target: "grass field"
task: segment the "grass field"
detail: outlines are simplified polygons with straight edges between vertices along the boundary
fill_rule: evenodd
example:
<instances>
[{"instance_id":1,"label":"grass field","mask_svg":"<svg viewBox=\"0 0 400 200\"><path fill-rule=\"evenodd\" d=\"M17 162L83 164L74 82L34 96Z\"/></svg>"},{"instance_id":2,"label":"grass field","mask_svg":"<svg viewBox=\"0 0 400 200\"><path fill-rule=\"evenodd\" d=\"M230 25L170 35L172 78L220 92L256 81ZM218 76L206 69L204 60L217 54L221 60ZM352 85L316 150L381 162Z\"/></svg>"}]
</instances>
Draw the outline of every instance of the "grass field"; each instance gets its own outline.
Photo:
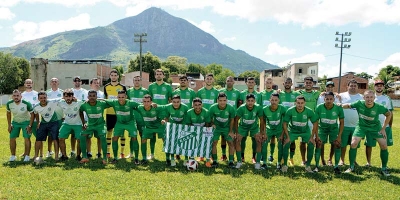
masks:
<instances>
[{"instance_id":1,"label":"grass field","mask_svg":"<svg viewBox=\"0 0 400 200\"><path fill-rule=\"evenodd\" d=\"M165 154L161 152L161 140L157 140L156 158L161 160L152 161L148 166L135 166L130 159L122 160L115 165L111 164L104 166L100 164L100 160L93 159L89 164L83 165L72 159L64 163L56 163L50 159L43 165L37 166L31 163L26 164L21 161L10 163L8 161L10 155L9 146L9 135L7 131L6 112L3 106L0 110L0 129L0 160L2 164L0 168L0 199L140 199L270 199L398 199L400 195L400 163L398 157L400 150L399 144L400 138L400 109L396 109L394 113L395 120L393 124L394 146L389 148L389 164L392 176L384 177L380 175L380 161L378 148L373 148L372 162L373 168L357 167L355 174L348 174L334 175L332 167L323 167L318 174L306 174L303 167L299 166L301 160L298 147L296 151L295 161L298 165L294 167L289 167L288 173L283 175L275 171L274 167L263 171L256 171L250 162L251 154L251 140L248 140L246 155L246 163L242 169L238 170L226 168L226 163L220 163L220 167L216 169L208 169L201 163L200 168L194 172L189 172L182 165L182 161L174 168L164 166ZM363 145L358 152L357 162L362 165L366 163ZM17 141L17 156L23 152L23 140L20 136ZM342 166L343 171L347 168ZM67 152L71 148L67 147Z\"/></svg>"}]
</instances>

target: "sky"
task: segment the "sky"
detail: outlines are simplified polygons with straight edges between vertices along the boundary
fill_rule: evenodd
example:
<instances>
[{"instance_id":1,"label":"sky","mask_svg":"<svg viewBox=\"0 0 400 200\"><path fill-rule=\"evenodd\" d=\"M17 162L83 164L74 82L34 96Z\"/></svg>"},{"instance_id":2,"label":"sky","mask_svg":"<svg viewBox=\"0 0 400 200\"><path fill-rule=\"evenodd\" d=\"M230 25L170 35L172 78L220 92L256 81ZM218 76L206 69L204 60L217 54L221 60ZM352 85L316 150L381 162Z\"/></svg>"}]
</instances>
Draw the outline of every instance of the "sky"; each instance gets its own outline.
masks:
<instances>
[{"instance_id":1,"label":"sky","mask_svg":"<svg viewBox=\"0 0 400 200\"><path fill-rule=\"evenodd\" d=\"M352 40L344 44L351 45L350 49L343 49L342 66L342 74L346 72L366 72L374 77L382 67L390 64L400 67L400 0L289 0L0 0L0 47L8 47L27 41L70 30L78 30L100 26L105 26L125 17L134 16L151 7L159 7L172 15L186 20L212 35L222 43L234 49L240 49L253 56L281 67L285 66L289 63L312 62L319 62L319 77L326 75L330 77L339 76L340 48L335 48L335 44L339 44L336 33L352 32L350 37L344 37Z\"/></svg>"}]
</instances>

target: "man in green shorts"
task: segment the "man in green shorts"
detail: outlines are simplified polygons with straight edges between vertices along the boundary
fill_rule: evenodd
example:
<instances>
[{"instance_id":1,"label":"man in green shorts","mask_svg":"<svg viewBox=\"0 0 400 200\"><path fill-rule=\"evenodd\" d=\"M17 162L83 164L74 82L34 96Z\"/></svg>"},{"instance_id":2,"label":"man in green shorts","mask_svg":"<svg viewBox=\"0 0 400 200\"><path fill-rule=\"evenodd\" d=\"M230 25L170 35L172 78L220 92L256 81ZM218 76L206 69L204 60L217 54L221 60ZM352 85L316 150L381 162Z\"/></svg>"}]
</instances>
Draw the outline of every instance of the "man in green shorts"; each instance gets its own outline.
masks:
<instances>
[{"instance_id":1,"label":"man in green shorts","mask_svg":"<svg viewBox=\"0 0 400 200\"><path fill-rule=\"evenodd\" d=\"M290 143L295 141L298 137L302 137L302 141L308 141L307 146L307 160L305 164L305 168L306 172L313 173L310 166L310 163L313 157L314 152L315 140L319 140L318 135L318 119L314 112L309 108L305 106L305 98L302 96L297 96L295 102L296 106L289 108L286 113L284 118L283 127L283 133L281 139L284 137L284 149L283 153L284 163L282 167L282 172L286 172L288 167L287 166L288 154ZM308 124L309 119L313 124L313 129L311 132Z\"/></svg>"},{"instance_id":2,"label":"man in green shorts","mask_svg":"<svg viewBox=\"0 0 400 200\"><path fill-rule=\"evenodd\" d=\"M236 111L239 106L240 95L240 91L233 87L234 83L234 79L232 76L228 76L226 79L226 87L218 91L220 92L224 92L227 96L227 98L228 104L232 105L235 110ZM222 157L221 158L222 161L226 161L227 160L226 151L226 141L224 137L222 137L221 140ZM235 126L234 133L237 133L236 127L237 129L237 123L236 125L235 123L234 128Z\"/></svg>"},{"instance_id":3,"label":"man in green shorts","mask_svg":"<svg viewBox=\"0 0 400 200\"><path fill-rule=\"evenodd\" d=\"M272 93L269 100L270 104L264 107L263 110L264 122L266 123L262 126L266 126L267 140L263 141L262 151L263 163L262 168L267 168L266 160L267 156L267 151L268 143L274 138L280 138L282 134L283 128L282 129L283 118L287 110L287 108L279 103L280 99L279 98L279 93ZM277 169L281 171L281 164L283 149L283 141L278 141L278 156ZM273 151L271 150L269 161L272 162L273 158L271 160L272 154L273 156ZM271 146L272 149L272 145Z\"/></svg>"},{"instance_id":4,"label":"man in green shorts","mask_svg":"<svg viewBox=\"0 0 400 200\"><path fill-rule=\"evenodd\" d=\"M140 164L146 164L148 163L147 159L151 157L146 157L147 149L147 140L150 139L155 138L158 133L158 138L162 138L164 141L165 135L165 124L162 123L162 119L164 119L165 111L161 105L156 107L152 106L152 97L148 94L143 96L143 101L142 99L143 105L138 106L138 112L142 117L144 121L144 126L142 138L141 143L141 150L143 158ZM166 152L166 164L168 165L172 164L169 158L170 154Z\"/></svg>"},{"instance_id":5,"label":"man in green shorts","mask_svg":"<svg viewBox=\"0 0 400 200\"><path fill-rule=\"evenodd\" d=\"M79 111L80 107L85 101L74 101L74 92L70 89L66 89L63 93L64 100L61 100L58 105L62 112L64 116L64 120L61 126L59 133L59 145L62 155L60 158L61 161L65 161L69 159L66 152L66 146L65 141L69 136L73 134L75 138L79 141L81 136L82 128L82 123L79 115ZM77 150L78 150L77 155L80 156L80 145L78 141Z\"/></svg>"},{"instance_id":6,"label":"man in green shorts","mask_svg":"<svg viewBox=\"0 0 400 200\"><path fill-rule=\"evenodd\" d=\"M168 104L169 105L164 106L165 113L166 115L164 121L163 119L163 123L168 122L178 124L185 124L185 117L189 109L186 105L181 103L181 98L179 95L175 94L172 98L172 103ZM170 154L170 159L171 161L170 166L176 166L176 162L173 154ZM188 159L188 158L186 156L185 164ZM177 159L178 160L181 158Z\"/></svg>"},{"instance_id":7,"label":"man in green shorts","mask_svg":"<svg viewBox=\"0 0 400 200\"><path fill-rule=\"evenodd\" d=\"M81 138L80 143L82 153L87 151L86 143L87 139L92 137L93 135L97 138L100 138L103 154L103 158L102 162L105 166L107 163L107 151L106 130L104 116L104 109L111 107L107 103L103 101L97 100L97 92L94 90L88 90L88 101L81 105L80 110L80 118L83 125L83 130L81 134ZM89 162L86 152L82 154L83 157L80 163L85 163ZM85 111L89 120L85 123L84 114Z\"/></svg>"},{"instance_id":8,"label":"man in green shorts","mask_svg":"<svg viewBox=\"0 0 400 200\"><path fill-rule=\"evenodd\" d=\"M334 170L335 174L340 174L341 172L338 166L340 159L341 152L340 145L341 141L341 137L344 127L344 115L343 108L335 104L334 105L335 98L335 94L332 92L326 92L324 96L324 103L317 106L315 112L319 120L318 135L322 142L322 146L327 143L329 137L329 142L334 148L334 153L335 159ZM318 172L319 162L321 151L321 147L320 149L317 143L317 147L315 153L316 169L315 167L314 172ZM339 118L339 127L337 122Z\"/></svg>"},{"instance_id":9,"label":"man in green shorts","mask_svg":"<svg viewBox=\"0 0 400 200\"><path fill-rule=\"evenodd\" d=\"M116 114L117 120L114 130L112 141L112 146L114 158L111 163L116 164L118 159L118 142L119 138L124 136L124 132L127 131L129 135L130 139L130 151L132 155L134 153L135 157L134 164L139 165L140 163L138 157L139 149L139 145L137 139L137 129L135 121L135 117L133 111L135 109L137 109L140 104L136 102L128 100L127 99L126 91L120 90L118 92L117 99L105 99L106 103L114 109Z\"/></svg>"},{"instance_id":10,"label":"man in green shorts","mask_svg":"<svg viewBox=\"0 0 400 200\"><path fill-rule=\"evenodd\" d=\"M357 151L357 147L361 139L367 136L369 138L374 139L378 142L381 149L380 155L382 164L381 173L385 176L390 176L388 169L387 171L388 155L386 136L386 127L389 123L393 114L384 106L378 103L374 103L375 97L374 91L368 90L364 92L364 100L360 100L349 104L343 104L342 107L346 109L351 108L355 108L358 113L359 119L351 141L351 148L349 151L350 164L350 168L345 171L345 173L349 173L354 172L354 169ZM379 117L382 113L386 117L383 125L379 122Z\"/></svg>"},{"instance_id":11,"label":"man in green shorts","mask_svg":"<svg viewBox=\"0 0 400 200\"><path fill-rule=\"evenodd\" d=\"M235 124L238 124L237 131L238 129L238 134L236 134L236 152L238 160L236 167L238 170L242 166L241 151L241 146L242 138L249 136L256 139L256 158L255 169L261 169L260 163L261 153L261 148L263 140L267 139L265 132L263 113L262 106L257 104L256 105L255 95L250 93L246 95L246 102L237 109L235 120ZM264 125L260 129L260 124ZM258 122L260 119L260 123Z\"/></svg>"},{"instance_id":12,"label":"man in green shorts","mask_svg":"<svg viewBox=\"0 0 400 200\"><path fill-rule=\"evenodd\" d=\"M12 162L16 160L16 138L18 138L21 130L22 130L24 141L24 162L30 162L30 158L31 140L30 142L31 133L27 131L32 125L30 122L34 117L32 105L28 101L22 100L21 92L15 89L12 94L12 100L8 101L6 105L7 114L8 130L10 134L10 146L11 156L9 161Z\"/></svg>"},{"instance_id":13,"label":"man in green shorts","mask_svg":"<svg viewBox=\"0 0 400 200\"><path fill-rule=\"evenodd\" d=\"M209 112L210 120L212 125L214 129L213 137L212 152L212 158L213 160L212 167L218 167L217 154L217 146L220 136L226 137L225 138L228 143L229 149L229 162L228 166L232 168L234 166L233 162L234 152L235 151L234 146L233 140L235 139L235 135L233 132L234 125L235 111L231 105L227 103L227 97L225 93L219 93L217 97L217 103L211 106Z\"/></svg>"}]
</instances>

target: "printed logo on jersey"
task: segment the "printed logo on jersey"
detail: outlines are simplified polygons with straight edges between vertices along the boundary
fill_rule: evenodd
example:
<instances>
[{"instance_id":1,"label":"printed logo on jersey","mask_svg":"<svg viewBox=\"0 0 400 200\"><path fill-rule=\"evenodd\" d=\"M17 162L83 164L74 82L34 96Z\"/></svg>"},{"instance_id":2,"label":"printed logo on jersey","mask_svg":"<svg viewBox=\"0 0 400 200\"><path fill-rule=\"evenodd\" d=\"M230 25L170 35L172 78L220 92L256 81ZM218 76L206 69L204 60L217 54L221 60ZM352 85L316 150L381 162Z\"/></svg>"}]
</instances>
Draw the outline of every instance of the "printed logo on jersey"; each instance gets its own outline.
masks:
<instances>
[{"instance_id":1,"label":"printed logo on jersey","mask_svg":"<svg viewBox=\"0 0 400 200\"><path fill-rule=\"evenodd\" d=\"M76 107L75 106L74 111L78 111L78 108Z\"/></svg>"},{"instance_id":2,"label":"printed logo on jersey","mask_svg":"<svg viewBox=\"0 0 400 200\"><path fill-rule=\"evenodd\" d=\"M36 101L37 99L37 97L33 97L33 100Z\"/></svg>"},{"instance_id":3,"label":"printed logo on jersey","mask_svg":"<svg viewBox=\"0 0 400 200\"><path fill-rule=\"evenodd\" d=\"M303 115L303 119L307 119L307 116L305 115Z\"/></svg>"},{"instance_id":4,"label":"printed logo on jersey","mask_svg":"<svg viewBox=\"0 0 400 200\"><path fill-rule=\"evenodd\" d=\"M376 115L376 112L375 111L371 111L371 115Z\"/></svg>"},{"instance_id":5,"label":"printed logo on jersey","mask_svg":"<svg viewBox=\"0 0 400 200\"><path fill-rule=\"evenodd\" d=\"M164 87L163 86L162 91L166 91L166 88Z\"/></svg>"},{"instance_id":6,"label":"printed logo on jersey","mask_svg":"<svg viewBox=\"0 0 400 200\"><path fill-rule=\"evenodd\" d=\"M57 97L61 97L61 94L57 94Z\"/></svg>"},{"instance_id":7,"label":"printed logo on jersey","mask_svg":"<svg viewBox=\"0 0 400 200\"><path fill-rule=\"evenodd\" d=\"M151 111L151 114L154 115L157 113L155 111Z\"/></svg>"},{"instance_id":8,"label":"printed logo on jersey","mask_svg":"<svg viewBox=\"0 0 400 200\"><path fill-rule=\"evenodd\" d=\"M96 107L96 108L99 112L101 109L101 107Z\"/></svg>"},{"instance_id":9,"label":"printed logo on jersey","mask_svg":"<svg viewBox=\"0 0 400 200\"><path fill-rule=\"evenodd\" d=\"M139 92L139 95L143 95L143 92Z\"/></svg>"},{"instance_id":10,"label":"printed logo on jersey","mask_svg":"<svg viewBox=\"0 0 400 200\"><path fill-rule=\"evenodd\" d=\"M333 116L336 116L337 114L334 110L332 113Z\"/></svg>"},{"instance_id":11,"label":"printed logo on jersey","mask_svg":"<svg viewBox=\"0 0 400 200\"><path fill-rule=\"evenodd\" d=\"M51 108L50 107L46 110L51 111Z\"/></svg>"},{"instance_id":12,"label":"printed logo on jersey","mask_svg":"<svg viewBox=\"0 0 400 200\"><path fill-rule=\"evenodd\" d=\"M25 107L23 107L19 110L21 111L25 111Z\"/></svg>"}]
</instances>

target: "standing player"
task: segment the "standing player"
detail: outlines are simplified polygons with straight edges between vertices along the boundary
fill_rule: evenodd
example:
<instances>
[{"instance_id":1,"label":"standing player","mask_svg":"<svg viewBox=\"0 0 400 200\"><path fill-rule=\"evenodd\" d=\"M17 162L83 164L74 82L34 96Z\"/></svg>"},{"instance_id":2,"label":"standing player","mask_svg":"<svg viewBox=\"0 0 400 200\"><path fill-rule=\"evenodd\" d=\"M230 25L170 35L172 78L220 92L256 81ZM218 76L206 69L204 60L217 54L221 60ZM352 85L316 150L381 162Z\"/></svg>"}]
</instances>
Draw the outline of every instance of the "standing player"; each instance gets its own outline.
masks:
<instances>
[{"instance_id":1,"label":"standing player","mask_svg":"<svg viewBox=\"0 0 400 200\"><path fill-rule=\"evenodd\" d=\"M80 144L82 152L86 152L87 150L86 143L87 145L87 139L93 136L93 135L101 140L101 145L103 153L103 158L102 162L104 165L107 164L107 145L105 135L105 129L104 110L110 107L106 102L97 100L97 92L93 90L88 90L88 101L81 105L80 110L79 108L80 113L80 117L82 124L83 132L82 130ZM83 153L82 159L80 162L81 164L89 162L87 154ZM85 122L84 112L86 113L88 118L87 122Z\"/></svg>"},{"instance_id":2,"label":"standing player","mask_svg":"<svg viewBox=\"0 0 400 200\"><path fill-rule=\"evenodd\" d=\"M270 97L270 105L265 106L263 109L264 121L266 126L267 140L263 144L262 151L263 163L262 168L266 169L267 167L266 163L267 149L269 141L273 138L278 138L282 135L283 127L282 129L283 118L287 110L285 106L279 104L279 93L273 93ZM278 156L277 169L281 169L281 164L283 149L283 141L278 141ZM273 154L271 149L270 159ZM270 145L272 149L276 145ZM273 158L268 161L272 162Z\"/></svg>"},{"instance_id":3,"label":"standing player","mask_svg":"<svg viewBox=\"0 0 400 200\"><path fill-rule=\"evenodd\" d=\"M186 105L181 103L181 97L178 95L174 95L172 98L172 103L165 106L165 118L163 123L168 122L179 124L185 124L185 117L189 109ZM170 155L171 159L171 166L176 166L176 164L173 153ZM186 159L187 161L187 156Z\"/></svg>"},{"instance_id":4,"label":"standing player","mask_svg":"<svg viewBox=\"0 0 400 200\"><path fill-rule=\"evenodd\" d=\"M245 102L246 102L246 96L249 94L254 94L255 98L255 103L259 105L261 105L261 99L260 95L256 90L255 88L256 86L255 78L253 77L248 77L246 80L247 89L242 91L240 95L240 100L239 105L240 105ZM256 157L256 149L257 143L254 137L252 137L252 163L255 164L256 162L255 155ZM243 141L241 143L242 157L243 162L244 160L245 151L247 136L242 138Z\"/></svg>"},{"instance_id":5,"label":"standing player","mask_svg":"<svg viewBox=\"0 0 400 200\"><path fill-rule=\"evenodd\" d=\"M355 130L355 128L358 122L358 115L357 110L352 108L353 109L345 109L344 112L345 119L344 120L344 127L341 140L341 160L339 164L340 165L344 165L345 156L347 147L351 143L351 139ZM349 103L349 104L363 99L362 95L358 93L358 84L356 80L353 79L348 82L347 91L348 92L340 93L341 99L341 103L346 104L344 103Z\"/></svg>"},{"instance_id":6,"label":"standing player","mask_svg":"<svg viewBox=\"0 0 400 200\"><path fill-rule=\"evenodd\" d=\"M7 115L8 129L10 140L10 146L11 156L9 161L12 162L16 160L16 138L18 138L21 130L22 130L24 141L24 162L30 162L30 157L31 141L30 139L31 135L30 131L28 134L28 127L31 128L33 124L30 124L31 118L33 119L34 117L32 105L28 101L22 100L21 101L22 97L20 91L14 90L12 94L12 100L8 101L6 105Z\"/></svg>"},{"instance_id":7,"label":"standing player","mask_svg":"<svg viewBox=\"0 0 400 200\"><path fill-rule=\"evenodd\" d=\"M135 76L133 81L134 87L129 89L128 88L127 95L129 100L130 98L130 100L138 103L141 104L143 100L143 96L147 94L149 94L148 90L142 87L141 82L141 77L139 76ZM143 130L144 126L144 122L142 117L139 112L135 109L133 111L136 121L137 129L139 133L140 137L142 137ZM129 154L126 158L133 157L133 152L130 152L130 156ZM130 143L131 151L133 148L133 144L132 139Z\"/></svg>"},{"instance_id":8,"label":"standing player","mask_svg":"<svg viewBox=\"0 0 400 200\"><path fill-rule=\"evenodd\" d=\"M232 76L228 76L226 79L226 87L221 89L219 92L222 92L226 94L228 103L229 104L236 110L237 109L239 105L240 95L240 91L236 89L233 87L234 83L234 79ZM222 161L226 161L227 160L226 153L226 141L224 137L221 137L221 143L222 155L221 159ZM237 133L237 124L235 124L234 127L234 133Z\"/></svg>"},{"instance_id":9,"label":"standing player","mask_svg":"<svg viewBox=\"0 0 400 200\"><path fill-rule=\"evenodd\" d=\"M117 92L122 90L127 91L126 87L119 82L119 76L120 76L117 70L113 69L114 70L111 70L109 75L111 82L106 84L104 87L104 93L105 99L117 99L118 94L119 93ZM113 130L117 121L117 118L114 110L111 106L111 108L107 109L106 117L107 137L106 136L107 144L107 157L110 157L111 139L112 134L113 136ZM124 156L125 138L123 134L121 137L121 153L120 157L122 158L126 157Z\"/></svg>"},{"instance_id":10,"label":"standing player","mask_svg":"<svg viewBox=\"0 0 400 200\"><path fill-rule=\"evenodd\" d=\"M159 107L152 107L152 97L148 94L144 95L142 100L143 104L138 107L138 111L142 117L144 121L143 133L141 141L141 149L143 160L142 158L141 164L147 164L148 162L146 155L147 149L147 140L157 136L154 135L158 134L158 138L162 138L164 141L165 135L165 124L162 123L162 119L164 118L165 112L163 108L158 106ZM171 165L170 154L166 152L166 163L169 167ZM153 156L149 158L155 158Z\"/></svg>"},{"instance_id":11,"label":"standing player","mask_svg":"<svg viewBox=\"0 0 400 200\"><path fill-rule=\"evenodd\" d=\"M194 90L190 88L188 88L188 84L189 84L187 76L182 76L179 78L180 82L180 86L174 91L173 91L172 95L179 95L181 98L181 103L186 105L189 108L193 107L192 106L192 102L196 95Z\"/></svg>"},{"instance_id":12,"label":"standing player","mask_svg":"<svg viewBox=\"0 0 400 200\"><path fill-rule=\"evenodd\" d=\"M104 91L103 93L100 89L100 80L97 78L92 78L90 82L90 86L91 90L93 90L97 92L97 98L102 99L104 99ZM99 138L97 138L97 147L98 149L97 158L101 158L101 142ZM91 154L92 156L91 149L91 138L90 138L87 143L87 149L89 157Z\"/></svg>"},{"instance_id":13,"label":"standing player","mask_svg":"<svg viewBox=\"0 0 400 200\"><path fill-rule=\"evenodd\" d=\"M256 140L256 154L257 152L256 158L255 169L261 169L260 163L262 142L268 138L265 134L265 124L263 116L263 110L261 105L256 104L255 95L250 93L246 97L246 102L237 109L235 120L235 124L238 124L238 134L236 134L236 152L238 161L236 167L238 169L242 166L241 153L241 146L242 138L249 136ZM261 123L261 128L259 127ZM236 122L239 120L239 123ZM260 119L260 123L258 122Z\"/></svg>"},{"instance_id":14,"label":"standing player","mask_svg":"<svg viewBox=\"0 0 400 200\"><path fill-rule=\"evenodd\" d=\"M117 121L114 130L114 134L112 140L112 145L114 157L112 163L117 163L118 147L118 138L124 136L124 131L128 131L131 143L132 143L130 151L135 154L135 163L136 165L140 164L138 158L139 149L139 145L137 139L137 131L136 127L135 118L133 111L135 109L139 106L139 103L133 101L127 100L126 91L122 90L118 92L118 97L117 95L118 100L107 99L106 101L108 105L112 106L114 109L117 117Z\"/></svg>"},{"instance_id":15,"label":"standing player","mask_svg":"<svg viewBox=\"0 0 400 200\"><path fill-rule=\"evenodd\" d=\"M161 69L157 69L155 72L155 77L156 81L151 84L150 84L148 89L151 96L153 102L159 105L166 105L171 101L172 93L172 88L170 84L164 82L164 76L165 78L164 71ZM151 153L148 157L149 161L150 160L154 159L154 155L156 139L155 135L153 135L155 136L150 138L150 149ZM158 133L159 135L162 133Z\"/></svg>"},{"instance_id":16,"label":"standing player","mask_svg":"<svg viewBox=\"0 0 400 200\"><path fill-rule=\"evenodd\" d=\"M233 132L234 125L235 111L231 105L227 103L227 98L225 93L219 93L217 99L218 103L215 104L210 107L209 114L212 126L214 127L213 141L212 148L212 157L213 161L212 166L214 167L218 167L217 154L217 146L220 136L224 136L228 143L229 149L229 162L228 166L232 168L234 166L233 162L234 152L235 151L234 146L233 140L235 139L235 135Z\"/></svg>"},{"instance_id":17,"label":"standing player","mask_svg":"<svg viewBox=\"0 0 400 200\"><path fill-rule=\"evenodd\" d=\"M281 91L280 96L280 103L288 109L294 106L295 105L296 97L300 95L297 91L293 91L291 88L293 83L291 78L287 78L283 84L284 86L284 91ZM289 164L293 166L294 166L294 163L293 158L295 154L296 145L293 141L290 145L290 151ZM280 160L277 161L280 162Z\"/></svg>"},{"instance_id":18,"label":"standing player","mask_svg":"<svg viewBox=\"0 0 400 200\"><path fill-rule=\"evenodd\" d=\"M59 88L58 89L59 83L59 82L58 78L53 77L50 81L51 89L50 89L46 91L47 95L47 98L50 99L62 98L63 94L63 90ZM61 108L59 107L57 107L55 111L56 114L59 121L59 126L61 127L63 115L63 112ZM52 139L50 138L48 138L48 151L46 157L50 157L52 156L54 152L53 153L51 149L52 143Z\"/></svg>"},{"instance_id":19,"label":"standing player","mask_svg":"<svg viewBox=\"0 0 400 200\"><path fill-rule=\"evenodd\" d=\"M282 172L286 172L288 168L287 166L288 154L290 143L295 141L298 137L302 137L302 141L308 141L307 146L307 160L305 164L305 168L306 172L313 173L310 166L311 161L313 157L314 151L315 140L319 140L318 135L318 119L314 112L309 108L305 106L305 98L302 96L297 96L296 99L296 106L289 108L285 114L283 125L283 133L281 137L282 141L284 141L284 149L283 153L284 163L281 170ZM313 129L311 132L308 124L309 119L313 124Z\"/></svg>"},{"instance_id":20,"label":"standing player","mask_svg":"<svg viewBox=\"0 0 400 200\"><path fill-rule=\"evenodd\" d=\"M86 101L88 98L88 91L85 89L80 86L82 86L82 82L80 76L75 76L73 79L74 86L72 89L75 98L79 101ZM71 141L70 139L71 145L71 150L70 157L72 157L76 155L76 159L79 160L81 159L81 155L75 153L76 145L76 140L80 138L75 137L75 135L73 134L71 134ZM92 155L90 154L87 156L91 157ZM86 152L81 151L84 153L82 154L86 154Z\"/></svg>"},{"instance_id":21,"label":"standing player","mask_svg":"<svg viewBox=\"0 0 400 200\"><path fill-rule=\"evenodd\" d=\"M341 136L343 131L344 125L344 113L342 108L334 103L334 92L326 92L324 96L325 102L324 104L319 104L316 109L315 112L319 120L318 135L323 144L322 144L323 148L323 145L328 142L328 136L329 138L329 142L334 148L335 159L334 172L337 174L341 174L338 164L340 160L341 148L340 150ZM314 172L318 172L319 162L321 151L317 143L317 147L315 153L316 169L315 167ZM339 127L337 122L339 118Z\"/></svg>"},{"instance_id":22,"label":"standing player","mask_svg":"<svg viewBox=\"0 0 400 200\"><path fill-rule=\"evenodd\" d=\"M384 86L384 82L381 80L376 80L374 84L375 94L375 102L383 105L391 112L393 111L393 107L391 99L387 95L383 94ZM366 154L367 162L366 166L371 166L371 161L372 147L376 147L376 140L367 137L365 141L366 149ZM387 142L387 146L392 146L393 144L392 130L393 114L391 119L385 128ZM379 115L379 119L382 125L383 125L385 120L385 116L383 115Z\"/></svg>"},{"instance_id":23,"label":"standing player","mask_svg":"<svg viewBox=\"0 0 400 200\"><path fill-rule=\"evenodd\" d=\"M320 92L316 90L313 90L313 84L314 86L313 78L309 76L310 77L305 77L304 80L305 89L303 90L299 90L299 93L303 96L304 96L306 102L306 106L312 110L314 112L317 105L317 102L320 95ZM306 159L305 161L306 147L306 142L308 141L300 141L300 150L302 159L302 163L304 166ZM310 129L313 129L312 124L311 122L307 122L310 127ZM325 161L323 159L323 165L326 165Z\"/></svg>"},{"instance_id":24,"label":"standing player","mask_svg":"<svg viewBox=\"0 0 400 200\"><path fill-rule=\"evenodd\" d=\"M272 94L276 92L277 91L272 88L273 86L273 81L271 77L267 77L265 81L265 90L260 93L261 103L262 107L268 106L271 104L270 99ZM281 134L278 135L271 135L273 137L268 137L268 141L267 139L263 144L263 145L267 145L269 141L270 143L270 155L268 158L269 162L271 162L274 160L273 155L275 150L276 138L277 136L279 137L280 135ZM262 147L262 150L267 150L267 147ZM266 152L261 155L266 156L267 156ZM266 161L266 158L265 160L263 156L263 161ZM279 94L278 97L279 99ZM265 164L264 162L263 165Z\"/></svg>"},{"instance_id":25,"label":"standing player","mask_svg":"<svg viewBox=\"0 0 400 200\"><path fill-rule=\"evenodd\" d=\"M209 110L212 105L217 102L218 93L220 92L213 87L214 81L214 75L210 73L206 75L205 80L205 86L199 89L197 93L197 97L201 98L203 103L203 107L208 110Z\"/></svg>"},{"instance_id":26,"label":"standing player","mask_svg":"<svg viewBox=\"0 0 400 200\"><path fill-rule=\"evenodd\" d=\"M357 152L357 147L361 139L365 137L375 139L378 143L381 149L380 156L382 164L381 173L385 176L391 176L387 169L388 158L387 141L386 143L387 136L385 130L391 119L392 113L384 106L378 103L374 103L375 97L374 91L366 90L364 94L363 100L359 100L350 104L347 103L342 105L343 108L354 108L358 111L359 120L355 129L351 142L351 149L349 150L350 164L350 168L344 172L347 173L354 172L354 169ZM382 127L382 125L379 120L379 115L385 114L385 120Z\"/></svg>"}]
</instances>

